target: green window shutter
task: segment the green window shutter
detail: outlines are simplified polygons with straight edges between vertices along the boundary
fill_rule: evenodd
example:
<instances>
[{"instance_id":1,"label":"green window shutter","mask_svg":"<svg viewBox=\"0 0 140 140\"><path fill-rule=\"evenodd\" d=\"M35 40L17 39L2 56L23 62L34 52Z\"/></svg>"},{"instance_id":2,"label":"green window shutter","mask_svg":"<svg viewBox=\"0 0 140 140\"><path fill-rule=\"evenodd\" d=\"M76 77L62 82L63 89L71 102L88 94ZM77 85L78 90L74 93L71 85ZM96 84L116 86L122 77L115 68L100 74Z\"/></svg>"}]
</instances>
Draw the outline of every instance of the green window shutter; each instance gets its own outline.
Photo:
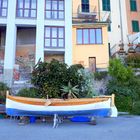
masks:
<instances>
[{"instance_id":1,"label":"green window shutter","mask_svg":"<svg viewBox=\"0 0 140 140\"><path fill-rule=\"evenodd\" d=\"M108 30L110 33L111 29L111 22L108 26Z\"/></svg>"},{"instance_id":2,"label":"green window shutter","mask_svg":"<svg viewBox=\"0 0 140 140\"><path fill-rule=\"evenodd\" d=\"M136 0L130 0L130 10L133 11L137 11L137 5Z\"/></svg>"},{"instance_id":3,"label":"green window shutter","mask_svg":"<svg viewBox=\"0 0 140 140\"><path fill-rule=\"evenodd\" d=\"M110 0L102 0L102 7L103 11L110 11L111 10L110 5Z\"/></svg>"},{"instance_id":4,"label":"green window shutter","mask_svg":"<svg viewBox=\"0 0 140 140\"><path fill-rule=\"evenodd\" d=\"M139 32L139 21L133 20L132 23L132 31L135 32Z\"/></svg>"}]
</instances>

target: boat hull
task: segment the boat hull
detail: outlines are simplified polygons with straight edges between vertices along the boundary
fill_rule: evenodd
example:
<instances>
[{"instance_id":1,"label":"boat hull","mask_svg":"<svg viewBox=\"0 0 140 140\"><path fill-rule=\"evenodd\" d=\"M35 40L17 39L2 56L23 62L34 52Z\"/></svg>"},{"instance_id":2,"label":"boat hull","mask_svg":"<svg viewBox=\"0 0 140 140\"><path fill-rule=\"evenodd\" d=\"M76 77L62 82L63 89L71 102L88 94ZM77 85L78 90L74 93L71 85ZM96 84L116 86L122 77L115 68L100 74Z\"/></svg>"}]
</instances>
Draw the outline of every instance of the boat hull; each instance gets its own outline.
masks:
<instances>
[{"instance_id":1,"label":"boat hull","mask_svg":"<svg viewBox=\"0 0 140 140\"><path fill-rule=\"evenodd\" d=\"M103 101L99 102L95 102L91 103L92 102L85 104L78 104L74 105L68 104L65 106L65 104L69 101L63 101L66 103L63 105L53 106L53 103L47 106L45 104L43 105L39 105L29 104L14 100L11 98L7 98L6 101L6 111L7 115L14 116L45 116L57 114L57 115L66 116L83 115L100 116L104 117L109 116L110 116L110 109L111 111L110 102L111 102L110 99ZM77 102L81 102L80 98ZM81 99L84 100L90 100L88 99ZM17 98L15 97L14 97L12 98ZM25 100L27 100L26 98Z\"/></svg>"},{"instance_id":2,"label":"boat hull","mask_svg":"<svg viewBox=\"0 0 140 140\"><path fill-rule=\"evenodd\" d=\"M86 110L78 111L29 111L25 110L13 109L7 108L6 111L7 114L11 116L51 116L55 114L62 116L68 116L81 115L85 115L98 116L105 117L110 116L110 109L106 108L108 109L103 108L105 109Z\"/></svg>"}]
</instances>

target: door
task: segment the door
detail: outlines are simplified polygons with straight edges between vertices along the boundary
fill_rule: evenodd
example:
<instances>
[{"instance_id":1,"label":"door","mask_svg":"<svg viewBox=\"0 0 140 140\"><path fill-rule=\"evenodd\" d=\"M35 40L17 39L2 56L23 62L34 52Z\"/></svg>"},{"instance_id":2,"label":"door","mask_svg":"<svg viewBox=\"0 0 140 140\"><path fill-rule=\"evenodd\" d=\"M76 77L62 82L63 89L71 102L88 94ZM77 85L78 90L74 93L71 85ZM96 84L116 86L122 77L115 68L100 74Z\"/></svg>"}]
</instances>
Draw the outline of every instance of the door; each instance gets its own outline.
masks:
<instances>
[{"instance_id":1,"label":"door","mask_svg":"<svg viewBox=\"0 0 140 140\"><path fill-rule=\"evenodd\" d=\"M89 70L93 72L96 72L96 58L94 57L89 57Z\"/></svg>"}]
</instances>

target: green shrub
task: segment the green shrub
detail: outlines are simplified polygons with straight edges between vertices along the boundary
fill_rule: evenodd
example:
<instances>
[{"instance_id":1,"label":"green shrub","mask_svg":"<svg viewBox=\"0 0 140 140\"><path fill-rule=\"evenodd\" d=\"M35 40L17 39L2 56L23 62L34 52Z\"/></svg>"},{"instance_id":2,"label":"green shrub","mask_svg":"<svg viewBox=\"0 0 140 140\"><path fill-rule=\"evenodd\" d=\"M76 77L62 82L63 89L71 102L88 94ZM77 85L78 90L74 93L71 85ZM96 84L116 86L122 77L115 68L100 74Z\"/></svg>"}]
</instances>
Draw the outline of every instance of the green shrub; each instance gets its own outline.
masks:
<instances>
[{"instance_id":1,"label":"green shrub","mask_svg":"<svg viewBox=\"0 0 140 140\"><path fill-rule=\"evenodd\" d=\"M136 101L138 102L134 102L131 113L136 115L140 115L140 101Z\"/></svg>"},{"instance_id":2,"label":"green shrub","mask_svg":"<svg viewBox=\"0 0 140 140\"><path fill-rule=\"evenodd\" d=\"M129 67L125 67L122 62L118 59L112 59L111 61L110 59L109 66L109 73L111 77L112 75L113 81L115 79L118 83L125 84L126 83L134 77L134 75L132 69Z\"/></svg>"},{"instance_id":3,"label":"green shrub","mask_svg":"<svg viewBox=\"0 0 140 140\"><path fill-rule=\"evenodd\" d=\"M0 82L0 103L5 103L6 97L6 91L10 89L9 88L5 83Z\"/></svg>"},{"instance_id":4,"label":"green shrub","mask_svg":"<svg viewBox=\"0 0 140 140\"><path fill-rule=\"evenodd\" d=\"M41 96L39 94L38 90L35 88L24 88L22 89L18 92L16 96L26 97L35 98L40 98Z\"/></svg>"},{"instance_id":5,"label":"green shrub","mask_svg":"<svg viewBox=\"0 0 140 140\"><path fill-rule=\"evenodd\" d=\"M67 83L67 65L56 60L52 60L50 63L44 62L40 62L34 69L32 73L32 77L31 79L33 84L39 89L39 93L45 98L47 97L47 94L49 94L49 97L60 97L61 95L60 89L62 85L68 84Z\"/></svg>"},{"instance_id":6,"label":"green shrub","mask_svg":"<svg viewBox=\"0 0 140 140\"><path fill-rule=\"evenodd\" d=\"M51 98L61 98L63 94L61 89L63 88L61 87L68 87L68 83L70 82L71 83L71 87L76 87L79 91L77 95L78 98L85 97L91 97L96 94L95 93L93 89L93 73L91 74L90 72L86 72L84 68L81 64L76 64L69 67L67 65L56 60L53 60L49 63L45 62L41 62L37 65L35 67L32 73L32 82L39 90L40 95L45 98L48 96Z\"/></svg>"},{"instance_id":7,"label":"green shrub","mask_svg":"<svg viewBox=\"0 0 140 140\"><path fill-rule=\"evenodd\" d=\"M131 112L132 110L133 102L131 96L126 96L117 94L115 97L115 104L118 110L118 111L123 112Z\"/></svg>"},{"instance_id":8,"label":"green shrub","mask_svg":"<svg viewBox=\"0 0 140 140\"><path fill-rule=\"evenodd\" d=\"M53 85L49 85L46 83L45 83L42 90L39 91L41 92L39 92L41 96L41 97L45 98L49 97L50 98L57 98L61 97L61 95L59 91L59 88L58 87Z\"/></svg>"},{"instance_id":9,"label":"green shrub","mask_svg":"<svg viewBox=\"0 0 140 140\"><path fill-rule=\"evenodd\" d=\"M127 65L132 67L135 68L140 68L140 54L136 53L137 54L129 55L127 56L125 60Z\"/></svg>"},{"instance_id":10,"label":"green shrub","mask_svg":"<svg viewBox=\"0 0 140 140\"><path fill-rule=\"evenodd\" d=\"M94 78L95 80L99 80L99 81L106 78L108 73L109 72L104 71L102 72L95 72L94 74Z\"/></svg>"},{"instance_id":11,"label":"green shrub","mask_svg":"<svg viewBox=\"0 0 140 140\"><path fill-rule=\"evenodd\" d=\"M140 79L134 76L132 69L123 65L120 60L114 59L110 61L109 72L109 73L112 77L112 79L108 82L107 87L107 94L112 94L113 92L116 96L116 105L119 111L126 111L131 112L132 110L133 105L136 101L140 100Z\"/></svg>"},{"instance_id":12,"label":"green shrub","mask_svg":"<svg viewBox=\"0 0 140 140\"><path fill-rule=\"evenodd\" d=\"M94 84L93 81L94 76L93 73L84 69L81 69L78 71L80 76L81 74L83 79L80 89L80 93L82 94L79 94L79 97L82 98L87 97L85 98L90 98L97 95L97 94L94 89L93 84Z\"/></svg>"},{"instance_id":13,"label":"green shrub","mask_svg":"<svg viewBox=\"0 0 140 140\"><path fill-rule=\"evenodd\" d=\"M83 75L79 75L78 70L83 69L85 68L80 64L73 64L75 65L71 65L67 70L67 80L68 78L67 83L69 82L73 85L71 86L76 86L76 85L80 86L83 81Z\"/></svg>"}]
</instances>

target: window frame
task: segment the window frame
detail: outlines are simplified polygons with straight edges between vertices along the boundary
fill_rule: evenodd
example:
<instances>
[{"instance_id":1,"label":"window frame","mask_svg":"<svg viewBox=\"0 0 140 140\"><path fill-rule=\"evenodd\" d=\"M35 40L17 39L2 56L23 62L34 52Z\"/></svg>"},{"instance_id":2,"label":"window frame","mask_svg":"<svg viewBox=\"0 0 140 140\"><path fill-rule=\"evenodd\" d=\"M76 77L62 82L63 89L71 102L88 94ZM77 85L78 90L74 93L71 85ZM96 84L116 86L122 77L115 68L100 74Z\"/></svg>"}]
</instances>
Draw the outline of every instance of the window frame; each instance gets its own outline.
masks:
<instances>
[{"instance_id":1,"label":"window frame","mask_svg":"<svg viewBox=\"0 0 140 140\"><path fill-rule=\"evenodd\" d=\"M132 32L139 32L140 31L140 27L139 22L138 20L132 20Z\"/></svg>"},{"instance_id":2,"label":"window frame","mask_svg":"<svg viewBox=\"0 0 140 140\"><path fill-rule=\"evenodd\" d=\"M137 1L135 0L130 0L130 11L135 12L137 12Z\"/></svg>"},{"instance_id":3,"label":"window frame","mask_svg":"<svg viewBox=\"0 0 140 140\"><path fill-rule=\"evenodd\" d=\"M4 7L3 4L4 0L1 0L0 13L0 17L7 17L8 9L8 0L6 0L7 4L7 7ZM7 15L3 16L2 12L5 8L6 12L6 14Z\"/></svg>"},{"instance_id":4,"label":"window frame","mask_svg":"<svg viewBox=\"0 0 140 140\"><path fill-rule=\"evenodd\" d=\"M44 31L45 29L44 34L44 48L48 48L57 49L61 48L59 49L65 48L65 27L63 26L45 26ZM57 29L57 32L56 37L53 37L52 34L52 29L55 28ZM50 36L48 37L46 37L46 28L50 28ZM63 28L61 29L63 29L63 37L59 37L59 29ZM52 40L55 39L57 40L57 45L56 46L52 46ZM48 39L50 40L50 46L46 46L46 44L45 43L47 42L45 42L47 38ZM63 47L59 46L59 40L62 40L63 38L63 46L61 46Z\"/></svg>"},{"instance_id":5,"label":"window frame","mask_svg":"<svg viewBox=\"0 0 140 140\"><path fill-rule=\"evenodd\" d=\"M16 17L19 18L30 18L34 19L37 18L37 8L38 0L36 0L36 7L34 8L30 7L32 6L32 0L29 0L29 8L26 8L25 5L25 0L22 0L23 2L23 6L22 4L23 8L19 8L18 5L18 3L20 0L17 0L16 7ZM35 11L35 17L32 17L31 15L31 11ZM18 16L19 9L20 10L22 10L22 16ZM29 12L28 16L25 16L25 11L28 10Z\"/></svg>"},{"instance_id":6,"label":"window frame","mask_svg":"<svg viewBox=\"0 0 140 140\"><path fill-rule=\"evenodd\" d=\"M64 20L65 18L65 0L50 0L51 1L51 9L47 9L46 4L47 6L46 2L47 4L47 1L50 1L48 0L45 0L45 15L45 19L50 20ZM52 7L53 9L52 4L53 6L53 1L56 1L57 3L57 9L53 10ZM59 6L59 1L63 1L63 10L61 10L59 9L60 5ZM57 13L57 18L53 18L52 13L55 12ZM63 14L63 18L60 18L59 15L60 12L64 13ZM50 18L48 18L46 13L48 12L46 11L50 12L51 16L50 14Z\"/></svg>"},{"instance_id":7,"label":"window frame","mask_svg":"<svg viewBox=\"0 0 140 140\"><path fill-rule=\"evenodd\" d=\"M87 3L85 2L85 0L81 0L81 12L89 13L90 12L90 5L89 5L89 0L87 0ZM83 9L83 7L87 7ZM85 3L84 3L85 2ZM87 8L88 7L88 8Z\"/></svg>"},{"instance_id":8,"label":"window frame","mask_svg":"<svg viewBox=\"0 0 140 140\"><path fill-rule=\"evenodd\" d=\"M79 45L99 45L103 44L103 37L102 28L77 28L76 31L76 44ZM84 43L84 31L83 30L88 30L88 43ZM98 41L97 38L97 30L100 29L101 33L101 37L100 40L101 38L101 43L96 42ZM82 30L82 35L81 34L82 38L81 43L78 43L78 30ZM94 30L94 33L95 37L94 35L95 43L92 43L91 40L91 35L90 31L93 30Z\"/></svg>"},{"instance_id":9,"label":"window frame","mask_svg":"<svg viewBox=\"0 0 140 140\"><path fill-rule=\"evenodd\" d=\"M111 5L110 0L102 0L102 7L103 11L111 11Z\"/></svg>"}]
</instances>

